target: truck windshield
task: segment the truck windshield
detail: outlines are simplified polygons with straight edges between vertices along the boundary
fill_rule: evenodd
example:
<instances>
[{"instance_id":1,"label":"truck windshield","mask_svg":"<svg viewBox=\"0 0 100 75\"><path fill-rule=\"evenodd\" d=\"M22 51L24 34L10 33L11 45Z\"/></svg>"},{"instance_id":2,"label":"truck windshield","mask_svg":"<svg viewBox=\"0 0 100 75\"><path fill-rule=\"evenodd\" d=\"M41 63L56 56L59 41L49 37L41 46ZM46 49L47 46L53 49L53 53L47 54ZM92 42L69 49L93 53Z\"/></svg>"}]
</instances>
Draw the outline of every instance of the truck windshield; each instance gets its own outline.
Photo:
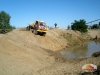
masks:
<instances>
[{"instance_id":1,"label":"truck windshield","mask_svg":"<svg viewBox=\"0 0 100 75\"><path fill-rule=\"evenodd\" d=\"M46 23L42 22L40 22L41 27L42 26L46 26Z\"/></svg>"}]
</instances>

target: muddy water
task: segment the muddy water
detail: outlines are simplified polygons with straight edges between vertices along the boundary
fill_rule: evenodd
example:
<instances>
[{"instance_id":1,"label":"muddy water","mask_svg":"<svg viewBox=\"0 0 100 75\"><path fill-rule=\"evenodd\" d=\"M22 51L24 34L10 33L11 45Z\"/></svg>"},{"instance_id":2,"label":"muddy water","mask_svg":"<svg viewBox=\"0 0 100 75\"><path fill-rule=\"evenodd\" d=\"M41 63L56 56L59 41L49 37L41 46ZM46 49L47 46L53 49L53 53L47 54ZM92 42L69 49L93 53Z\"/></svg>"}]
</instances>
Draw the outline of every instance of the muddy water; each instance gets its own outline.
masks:
<instances>
[{"instance_id":1,"label":"muddy water","mask_svg":"<svg viewBox=\"0 0 100 75\"><path fill-rule=\"evenodd\" d=\"M96 52L100 51L100 42L91 41L93 42L88 42L88 43L82 46L77 47L68 49L66 50L64 50L60 52L61 54L62 55L67 58L84 58L89 57L95 52Z\"/></svg>"}]
</instances>

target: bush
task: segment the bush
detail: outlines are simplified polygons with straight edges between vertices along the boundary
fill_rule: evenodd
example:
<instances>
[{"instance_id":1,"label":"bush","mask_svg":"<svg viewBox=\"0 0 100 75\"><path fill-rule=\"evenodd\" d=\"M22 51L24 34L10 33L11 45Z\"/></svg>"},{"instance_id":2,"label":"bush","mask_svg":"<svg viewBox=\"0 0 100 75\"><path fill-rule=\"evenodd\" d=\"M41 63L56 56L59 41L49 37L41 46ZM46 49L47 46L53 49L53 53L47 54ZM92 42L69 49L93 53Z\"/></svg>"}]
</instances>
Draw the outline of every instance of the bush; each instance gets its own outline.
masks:
<instances>
[{"instance_id":1,"label":"bush","mask_svg":"<svg viewBox=\"0 0 100 75\"><path fill-rule=\"evenodd\" d=\"M85 20L81 20L79 21L75 20L73 24L72 22L71 29L73 30L77 30L84 33L85 32L87 32L88 25L87 27L86 22Z\"/></svg>"}]
</instances>

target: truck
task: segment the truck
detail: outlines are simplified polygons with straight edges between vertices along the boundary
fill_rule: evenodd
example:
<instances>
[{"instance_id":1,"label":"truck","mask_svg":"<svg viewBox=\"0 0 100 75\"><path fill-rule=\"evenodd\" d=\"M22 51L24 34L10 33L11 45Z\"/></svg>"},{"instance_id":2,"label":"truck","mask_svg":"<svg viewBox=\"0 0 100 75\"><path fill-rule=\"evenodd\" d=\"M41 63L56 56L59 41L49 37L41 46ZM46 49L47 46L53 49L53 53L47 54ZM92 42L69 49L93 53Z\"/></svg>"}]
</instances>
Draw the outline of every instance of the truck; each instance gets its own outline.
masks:
<instances>
[{"instance_id":1,"label":"truck","mask_svg":"<svg viewBox=\"0 0 100 75\"><path fill-rule=\"evenodd\" d=\"M48 27L44 21L36 20L36 21L30 24L29 23L29 27L28 25L26 29L29 31L32 30L32 34L33 33L37 35L40 35L45 36L48 30Z\"/></svg>"}]
</instances>

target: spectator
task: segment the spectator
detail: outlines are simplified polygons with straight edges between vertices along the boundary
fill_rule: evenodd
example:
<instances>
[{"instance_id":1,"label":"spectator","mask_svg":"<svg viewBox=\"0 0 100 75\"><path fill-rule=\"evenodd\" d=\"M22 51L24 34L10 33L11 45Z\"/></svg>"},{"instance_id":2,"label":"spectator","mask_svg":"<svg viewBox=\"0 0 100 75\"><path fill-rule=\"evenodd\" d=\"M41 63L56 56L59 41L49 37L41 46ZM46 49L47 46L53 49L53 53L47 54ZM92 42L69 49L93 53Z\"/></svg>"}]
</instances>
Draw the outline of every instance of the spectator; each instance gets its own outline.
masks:
<instances>
[{"instance_id":1,"label":"spectator","mask_svg":"<svg viewBox=\"0 0 100 75\"><path fill-rule=\"evenodd\" d=\"M96 34L95 38L97 41L98 38Z\"/></svg>"},{"instance_id":2,"label":"spectator","mask_svg":"<svg viewBox=\"0 0 100 75\"><path fill-rule=\"evenodd\" d=\"M56 29L57 26L57 23L54 24Z\"/></svg>"}]
</instances>

